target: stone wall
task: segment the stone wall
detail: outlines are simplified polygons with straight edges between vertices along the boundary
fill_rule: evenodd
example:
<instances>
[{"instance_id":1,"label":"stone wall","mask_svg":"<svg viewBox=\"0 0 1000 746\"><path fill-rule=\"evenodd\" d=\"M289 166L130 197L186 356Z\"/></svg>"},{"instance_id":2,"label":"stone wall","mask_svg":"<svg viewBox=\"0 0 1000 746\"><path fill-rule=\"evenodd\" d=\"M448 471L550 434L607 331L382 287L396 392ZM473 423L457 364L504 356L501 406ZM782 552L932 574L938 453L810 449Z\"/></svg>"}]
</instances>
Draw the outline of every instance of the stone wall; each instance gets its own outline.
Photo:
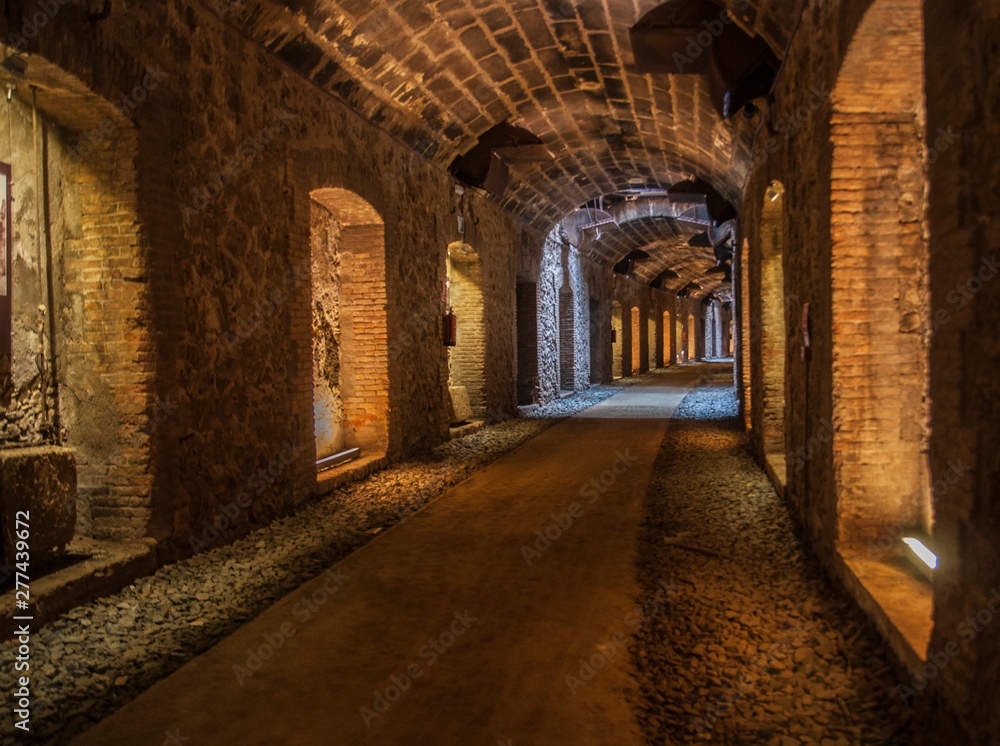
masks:
<instances>
[{"instance_id":1,"label":"stone wall","mask_svg":"<svg viewBox=\"0 0 1000 746\"><path fill-rule=\"evenodd\" d=\"M1000 192L1000 111L997 106L1000 83L1000 17L993 1L975 0L957 5L939 0L925 2L928 81L926 86L929 175L928 207L932 325L930 353L930 395L932 407L930 454L931 479L936 500L934 538L942 560L935 577L935 628L931 649L937 653L959 642L961 649L929 684L941 693L967 726L972 744L993 743L1000 731L1000 709L996 705L996 693L1000 688L1000 622L996 592L1000 587L1000 454L996 446L1000 437L1000 219L997 196Z\"/></svg>"},{"instance_id":2,"label":"stone wall","mask_svg":"<svg viewBox=\"0 0 1000 746\"><path fill-rule=\"evenodd\" d=\"M62 210L54 210L50 236L55 250L51 268L46 257L45 235L39 237L40 195L50 194L42 177L42 162L56 188L51 196L57 207L61 204L63 163L66 153L59 136L51 138L48 148L36 148L31 103L15 97L4 104L5 111L0 124L0 136L9 146L4 148L16 182L5 205L12 227L10 251L12 292L11 297L12 351L0 374L0 410L4 416L0 428L0 444L53 442L59 437L56 394L52 372L55 368L50 343L50 324L53 308L47 285L49 272L63 265L62 242L66 219L80 225L79 203L72 206L73 215L66 216ZM51 130L53 122L43 112L42 127Z\"/></svg>"},{"instance_id":3,"label":"stone wall","mask_svg":"<svg viewBox=\"0 0 1000 746\"><path fill-rule=\"evenodd\" d=\"M988 1L955 5L937 0L922 4L900 0L843 0L809 7L792 44L770 113L771 127L762 127L741 207L740 242L747 248L736 274L743 302L738 354L744 405L751 404L753 449L763 458L761 329L763 314L753 275L761 271L765 236L761 217L773 181L785 185L783 250L785 371L785 453L808 453L802 468L789 468L784 493L795 521L828 568L837 568L837 542L843 538L838 493L853 481L836 467L833 438L836 366L867 364L834 339L867 314L888 333L919 339L929 325L929 474L920 475L917 450L911 448L904 477L917 485L908 490L892 476L880 487L889 503L910 500L910 493L929 488L935 494L933 539L940 561L934 579L934 630L929 655L950 649L945 665L933 664L927 686L955 710L968 734L949 737L976 744L992 743L1000 724L994 694L1000 684L1000 630L988 605L1000 582L996 548L999 537L996 442L1000 411L996 346L1000 285L994 284L993 253L997 250L996 168L1000 121L995 108L1000 20ZM885 360L843 384L842 395L880 398L880 378L894 371L921 382L919 355L907 352L897 364ZM893 404L903 442L919 442L924 421L922 396L905 394L906 403ZM919 301L920 253L908 251L923 233L928 239L930 301ZM835 253L835 242L853 234L871 243L856 256ZM864 113L910 104L910 117L865 121ZM877 288L873 262L902 255ZM807 303L811 346L804 360L803 311ZM841 421L844 436L860 432L857 421ZM927 197L927 228L920 228L920 201ZM859 28L860 56L846 63ZM920 122L921 93L926 93L927 127ZM853 443L855 455L885 447ZM891 531L877 515L868 530ZM898 71L884 75L878 60L888 60ZM857 76L840 78L850 63L859 65ZM881 342L873 353L903 353ZM913 703L920 708L935 701L924 694ZM838 266L845 271L840 287L832 274ZM925 196L918 187L925 173L930 181ZM911 50L926 39L926 56ZM917 293L898 284L916 280ZM838 147L852 150L850 157L837 155ZM900 67L906 60L916 61L908 72ZM927 68L926 87L916 85ZM911 149L915 135L924 148ZM876 190L858 200L858 191ZM927 14L921 28L919 7Z\"/></svg>"},{"instance_id":4,"label":"stone wall","mask_svg":"<svg viewBox=\"0 0 1000 746\"><path fill-rule=\"evenodd\" d=\"M309 195L314 189L340 188L370 205L384 223L384 268L364 268L384 277L385 331L359 329L382 353L388 373L384 381L360 383L361 395L389 414L384 446L394 459L422 450L447 437L447 352L441 340L440 282L444 276L447 246L457 239L455 181L318 89L288 72L279 61L220 22L219 16L195 1L167 4L127 4L98 24L83 20L84 7L64 5L27 48L30 71L59 71L106 110L83 118L69 99L45 101L46 110L81 154L81 165L62 181L67 209L78 199L80 218L61 241L66 275L57 303L66 318L58 337L68 383L61 397L67 445L80 445L80 489L91 505L93 533L104 538L149 536L160 541L161 559L188 552L214 523L224 541L296 505L314 491ZM486 298L486 406L500 419L514 409L514 258L522 245L542 242L539 235L475 194L465 202L469 242L479 248ZM234 519L225 519L222 509L246 494L252 503ZM132 102L127 119L116 114L111 102ZM22 232L33 224L28 215L14 219ZM50 181L58 174L53 137ZM25 2L20 12L33 13L36 3Z\"/></svg>"},{"instance_id":5,"label":"stone wall","mask_svg":"<svg viewBox=\"0 0 1000 746\"><path fill-rule=\"evenodd\" d=\"M533 320L526 311L522 320L523 332L518 334L518 349L527 366L517 374L526 395L522 402L548 403L554 399L561 385L572 383L572 390L582 390L593 382L605 383L622 376L648 371L662 344L655 320L666 312L673 313L677 302L675 296L614 272L608 267L583 256L569 241L565 230L558 224L541 245L526 244L518 256L518 282L526 304L532 304L539 311ZM531 399L527 398L528 385L525 378L534 371L536 349L538 378ZM573 354L565 354L564 346L573 344ZM638 322L633 329L633 308ZM568 312L562 305L567 302L572 305ZM653 319L654 329L649 331L649 319ZM616 330L616 341L612 342L612 329ZM536 298L528 297L538 287Z\"/></svg>"}]
</instances>

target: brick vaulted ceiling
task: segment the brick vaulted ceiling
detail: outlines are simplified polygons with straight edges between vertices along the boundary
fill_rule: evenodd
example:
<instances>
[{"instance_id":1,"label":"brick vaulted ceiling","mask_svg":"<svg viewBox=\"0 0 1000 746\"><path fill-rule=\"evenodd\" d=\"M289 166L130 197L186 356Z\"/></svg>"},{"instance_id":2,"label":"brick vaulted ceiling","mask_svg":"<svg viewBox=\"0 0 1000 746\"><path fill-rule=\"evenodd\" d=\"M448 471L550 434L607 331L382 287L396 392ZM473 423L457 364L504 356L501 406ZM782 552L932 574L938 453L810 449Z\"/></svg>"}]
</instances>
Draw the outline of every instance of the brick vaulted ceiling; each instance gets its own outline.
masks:
<instances>
[{"instance_id":1,"label":"brick vaulted ceiling","mask_svg":"<svg viewBox=\"0 0 1000 746\"><path fill-rule=\"evenodd\" d=\"M636 73L628 30L660 0L290 0L202 0L219 15L318 85L343 99L356 110L444 168L473 147L484 132L504 121L535 133L555 158L553 163L514 166L511 182L502 200L505 208L545 231L574 209L593 198L633 186L666 187L693 175L707 180L735 205L746 173L749 145L757 122L735 117L723 123L710 101L706 79L699 75L657 75ZM724 0L750 29L780 54L796 10L796 0Z\"/></svg>"},{"instance_id":2,"label":"brick vaulted ceiling","mask_svg":"<svg viewBox=\"0 0 1000 746\"><path fill-rule=\"evenodd\" d=\"M630 276L641 282L651 283L665 270L670 270L678 276L665 279L660 287L675 293L691 283L696 283L699 289L692 293L698 297L710 293L729 299L731 285L726 282L722 273L708 271L715 263L712 249L688 243L697 231L664 217L648 217L636 219L603 230L599 239L588 243L587 252L605 264L614 264L634 251L644 251L650 255L650 259L637 262Z\"/></svg>"}]
</instances>

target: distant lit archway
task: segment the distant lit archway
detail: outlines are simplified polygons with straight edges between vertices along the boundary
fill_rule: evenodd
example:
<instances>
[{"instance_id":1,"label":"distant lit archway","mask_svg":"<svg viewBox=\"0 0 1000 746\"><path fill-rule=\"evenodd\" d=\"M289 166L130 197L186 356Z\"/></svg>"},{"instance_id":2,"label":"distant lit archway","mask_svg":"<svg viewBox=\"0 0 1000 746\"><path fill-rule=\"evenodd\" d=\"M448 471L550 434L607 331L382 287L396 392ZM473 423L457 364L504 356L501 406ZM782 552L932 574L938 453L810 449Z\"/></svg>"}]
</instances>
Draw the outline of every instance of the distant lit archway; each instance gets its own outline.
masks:
<instances>
[{"instance_id":1,"label":"distant lit archway","mask_svg":"<svg viewBox=\"0 0 1000 746\"><path fill-rule=\"evenodd\" d=\"M317 463L350 448L359 448L367 455L384 455L388 447L388 370L384 224L377 210L355 193L341 188L323 188L312 191L310 213L314 431Z\"/></svg>"},{"instance_id":2,"label":"distant lit archway","mask_svg":"<svg viewBox=\"0 0 1000 746\"><path fill-rule=\"evenodd\" d=\"M641 317L639 307L632 307L630 316L631 318L630 336L631 352L631 374L636 375L640 373L642 361L641 348L642 337L641 332Z\"/></svg>"},{"instance_id":3,"label":"distant lit archway","mask_svg":"<svg viewBox=\"0 0 1000 746\"><path fill-rule=\"evenodd\" d=\"M663 365L667 367L671 366L674 361L673 326L671 315L669 311L664 311L662 315L662 325Z\"/></svg>"},{"instance_id":4,"label":"distant lit archway","mask_svg":"<svg viewBox=\"0 0 1000 746\"><path fill-rule=\"evenodd\" d=\"M659 367L657 345L658 340L656 312L650 308L647 317L648 360L648 366L651 371Z\"/></svg>"},{"instance_id":5,"label":"distant lit archway","mask_svg":"<svg viewBox=\"0 0 1000 746\"><path fill-rule=\"evenodd\" d=\"M480 419L485 416L486 408L485 379L485 327L482 282L482 264L479 255L472 246L463 242L456 242L448 246L447 268L450 307L457 319L457 332L454 346L449 347L449 389L454 389L454 396L467 396L474 417Z\"/></svg>"},{"instance_id":6,"label":"distant lit archway","mask_svg":"<svg viewBox=\"0 0 1000 746\"><path fill-rule=\"evenodd\" d=\"M622 323L622 308L620 302L616 300L612 302L612 375L613 379L621 378L623 374L623 343L624 331Z\"/></svg>"}]
</instances>

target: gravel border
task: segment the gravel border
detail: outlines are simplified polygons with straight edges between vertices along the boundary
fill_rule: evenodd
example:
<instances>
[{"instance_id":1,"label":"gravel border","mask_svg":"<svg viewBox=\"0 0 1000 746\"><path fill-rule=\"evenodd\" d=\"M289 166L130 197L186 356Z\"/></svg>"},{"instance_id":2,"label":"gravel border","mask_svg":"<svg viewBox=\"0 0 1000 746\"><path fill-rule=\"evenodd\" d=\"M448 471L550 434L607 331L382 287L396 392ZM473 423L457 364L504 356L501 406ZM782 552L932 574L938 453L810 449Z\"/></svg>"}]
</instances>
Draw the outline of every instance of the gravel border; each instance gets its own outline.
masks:
<instances>
[{"instance_id":1,"label":"gravel border","mask_svg":"<svg viewBox=\"0 0 1000 746\"><path fill-rule=\"evenodd\" d=\"M360 481L345 485L287 517L280 518L232 543L164 567L112 596L77 607L32 635L32 732L28 736L13 728L12 718L0 722L0 744L36 743L50 745L62 744L108 716L260 614L270 606L445 491L557 423L620 392L622 388L650 378L646 375L617 380L612 385L598 385L518 417L442 444L423 457L395 464ZM7 640L0 650L0 687L6 692L15 692L14 643Z\"/></svg>"},{"instance_id":2,"label":"gravel border","mask_svg":"<svg viewBox=\"0 0 1000 746\"><path fill-rule=\"evenodd\" d=\"M799 545L786 507L747 450L731 380L719 377L688 394L674 415L654 468L639 544L639 580L647 598L666 580L669 599L663 610L637 631L632 659L641 689L640 720L649 744L687 743L848 746L855 744L913 744L912 716L897 697L895 671L872 627L856 608L832 587L821 567Z\"/></svg>"}]
</instances>

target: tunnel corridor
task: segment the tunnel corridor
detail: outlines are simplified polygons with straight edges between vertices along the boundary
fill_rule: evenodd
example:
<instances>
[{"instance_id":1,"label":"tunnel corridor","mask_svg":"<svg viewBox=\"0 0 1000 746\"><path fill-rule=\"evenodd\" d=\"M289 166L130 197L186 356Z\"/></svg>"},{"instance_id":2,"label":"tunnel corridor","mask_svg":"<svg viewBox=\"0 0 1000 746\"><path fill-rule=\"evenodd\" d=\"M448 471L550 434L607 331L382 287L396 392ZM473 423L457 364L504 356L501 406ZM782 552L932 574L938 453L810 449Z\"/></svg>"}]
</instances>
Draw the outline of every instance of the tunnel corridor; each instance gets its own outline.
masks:
<instances>
[{"instance_id":1,"label":"tunnel corridor","mask_svg":"<svg viewBox=\"0 0 1000 746\"><path fill-rule=\"evenodd\" d=\"M860 614L831 597L828 583L794 538L788 514L763 472L749 459L738 419L730 366L692 365L644 378L541 432L433 499L396 509L392 528L367 535L362 546L277 602L73 742L103 745L156 743L165 733L196 734L207 743L320 743L331 732L343 743L674 743L685 739L778 744L804 736L841 743L908 743L909 716L894 694L892 668ZM218 569L150 585L142 595L80 609L59 635L68 640L131 610L137 635L148 634L157 599L184 590L202 598ZM203 562L230 565L259 552L259 542L202 556ZM323 523L339 534L346 508L342 502ZM580 453L592 467L584 474L575 466ZM268 553L281 554L290 548L268 542Z\"/></svg>"},{"instance_id":2,"label":"tunnel corridor","mask_svg":"<svg viewBox=\"0 0 1000 746\"><path fill-rule=\"evenodd\" d=\"M1000 177L1000 28L994 0L177 0L10 0L0 17L0 477L0 683L12 705L0 719L0 743L328 743L443 743L1000 744L1000 370Z\"/></svg>"}]
</instances>

